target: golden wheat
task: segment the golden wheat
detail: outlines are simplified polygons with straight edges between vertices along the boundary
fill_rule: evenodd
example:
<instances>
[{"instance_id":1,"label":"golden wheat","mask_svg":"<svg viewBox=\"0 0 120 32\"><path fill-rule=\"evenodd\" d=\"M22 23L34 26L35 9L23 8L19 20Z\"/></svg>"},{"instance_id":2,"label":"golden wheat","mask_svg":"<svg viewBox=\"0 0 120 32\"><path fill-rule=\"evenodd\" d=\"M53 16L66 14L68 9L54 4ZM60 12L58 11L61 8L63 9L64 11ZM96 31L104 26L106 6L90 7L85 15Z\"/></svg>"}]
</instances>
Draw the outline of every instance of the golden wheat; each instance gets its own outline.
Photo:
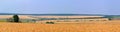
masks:
<instances>
[{"instance_id":1,"label":"golden wheat","mask_svg":"<svg viewBox=\"0 0 120 32\"><path fill-rule=\"evenodd\" d=\"M86 22L74 23L66 23L52 24L47 24L33 23L0 23L0 32L120 32L120 28L119 30L120 26L120 22L118 21L103 21L105 22L101 21L97 22L98 21L94 21L90 22Z\"/></svg>"}]
</instances>

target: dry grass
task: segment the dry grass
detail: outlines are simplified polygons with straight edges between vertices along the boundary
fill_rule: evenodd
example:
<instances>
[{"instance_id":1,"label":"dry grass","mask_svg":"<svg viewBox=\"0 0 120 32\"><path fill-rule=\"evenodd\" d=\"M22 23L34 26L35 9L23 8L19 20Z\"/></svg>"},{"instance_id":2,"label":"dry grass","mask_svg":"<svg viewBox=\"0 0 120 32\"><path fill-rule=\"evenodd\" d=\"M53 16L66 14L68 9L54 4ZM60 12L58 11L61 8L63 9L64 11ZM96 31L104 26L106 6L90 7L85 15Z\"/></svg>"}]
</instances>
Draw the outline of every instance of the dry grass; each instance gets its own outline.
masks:
<instances>
[{"instance_id":1,"label":"dry grass","mask_svg":"<svg viewBox=\"0 0 120 32\"><path fill-rule=\"evenodd\" d=\"M34 16L32 17L44 18L82 18L93 17L104 17L102 16Z\"/></svg>"},{"instance_id":2,"label":"dry grass","mask_svg":"<svg viewBox=\"0 0 120 32\"><path fill-rule=\"evenodd\" d=\"M119 30L120 26L120 22L116 20L117 21L103 21L99 22L95 21L87 22L73 23L71 23L67 24L69 23L65 24L67 23L55 24L47 24L33 23L0 23L0 29L1 27L0 32L120 32L120 28Z\"/></svg>"}]
</instances>

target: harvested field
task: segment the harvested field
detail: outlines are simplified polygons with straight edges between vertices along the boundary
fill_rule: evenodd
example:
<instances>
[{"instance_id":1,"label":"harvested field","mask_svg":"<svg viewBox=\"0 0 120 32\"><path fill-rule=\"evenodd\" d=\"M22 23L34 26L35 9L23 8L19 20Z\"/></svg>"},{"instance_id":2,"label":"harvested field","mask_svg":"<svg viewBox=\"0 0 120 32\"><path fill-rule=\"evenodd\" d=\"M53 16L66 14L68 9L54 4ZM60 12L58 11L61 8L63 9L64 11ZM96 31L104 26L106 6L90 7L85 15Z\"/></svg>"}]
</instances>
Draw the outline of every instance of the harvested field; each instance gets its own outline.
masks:
<instances>
[{"instance_id":1,"label":"harvested field","mask_svg":"<svg viewBox=\"0 0 120 32\"><path fill-rule=\"evenodd\" d=\"M98 21L100 22L94 21L96 22L88 22L74 23L69 23L65 24L67 23L52 24L47 24L33 23L2 23L1 21L0 25L0 29L1 27L0 32L120 32L120 28L119 30L120 26L120 22L118 21L100 21L102 22Z\"/></svg>"}]
</instances>

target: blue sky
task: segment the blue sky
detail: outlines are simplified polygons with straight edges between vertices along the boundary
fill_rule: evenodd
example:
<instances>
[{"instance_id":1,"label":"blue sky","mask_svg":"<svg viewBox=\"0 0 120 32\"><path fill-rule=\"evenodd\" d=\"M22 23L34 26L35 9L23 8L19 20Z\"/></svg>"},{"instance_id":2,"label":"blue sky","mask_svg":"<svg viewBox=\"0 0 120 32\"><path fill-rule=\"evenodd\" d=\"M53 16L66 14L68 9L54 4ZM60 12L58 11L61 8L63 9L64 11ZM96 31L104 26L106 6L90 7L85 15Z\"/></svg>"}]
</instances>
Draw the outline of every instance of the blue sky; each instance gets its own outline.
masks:
<instances>
[{"instance_id":1,"label":"blue sky","mask_svg":"<svg viewBox=\"0 0 120 32\"><path fill-rule=\"evenodd\" d=\"M120 15L120 0L0 0L0 13L19 13L34 14L103 14L116 15Z\"/></svg>"}]
</instances>

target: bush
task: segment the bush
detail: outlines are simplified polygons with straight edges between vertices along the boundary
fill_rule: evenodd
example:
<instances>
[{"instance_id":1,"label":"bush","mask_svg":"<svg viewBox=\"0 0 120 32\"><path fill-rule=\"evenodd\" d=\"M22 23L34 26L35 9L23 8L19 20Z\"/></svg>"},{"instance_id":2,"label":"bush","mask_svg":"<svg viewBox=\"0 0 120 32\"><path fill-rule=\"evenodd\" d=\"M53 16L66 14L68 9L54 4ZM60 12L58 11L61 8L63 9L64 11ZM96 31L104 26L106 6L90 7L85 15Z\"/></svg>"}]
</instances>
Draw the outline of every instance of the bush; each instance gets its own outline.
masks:
<instances>
[{"instance_id":1,"label":"bush","mask_svg":"<svg viewBox=\"0 0 120 32\"><path fill-rule=\"evenodd\" d=\"M46 22L46 24L54 24L54 22Z\"/></svg>"},{"instance_id":2,"label":"bush","mask_svg":"<svg viewBox=\"0 0 120 32\"><path fill-rule=\"evenodd\" d=\"M11 22L13 22L13 18L10 18L6 19L6 21Z\"/></svg>"}]
</instances>

